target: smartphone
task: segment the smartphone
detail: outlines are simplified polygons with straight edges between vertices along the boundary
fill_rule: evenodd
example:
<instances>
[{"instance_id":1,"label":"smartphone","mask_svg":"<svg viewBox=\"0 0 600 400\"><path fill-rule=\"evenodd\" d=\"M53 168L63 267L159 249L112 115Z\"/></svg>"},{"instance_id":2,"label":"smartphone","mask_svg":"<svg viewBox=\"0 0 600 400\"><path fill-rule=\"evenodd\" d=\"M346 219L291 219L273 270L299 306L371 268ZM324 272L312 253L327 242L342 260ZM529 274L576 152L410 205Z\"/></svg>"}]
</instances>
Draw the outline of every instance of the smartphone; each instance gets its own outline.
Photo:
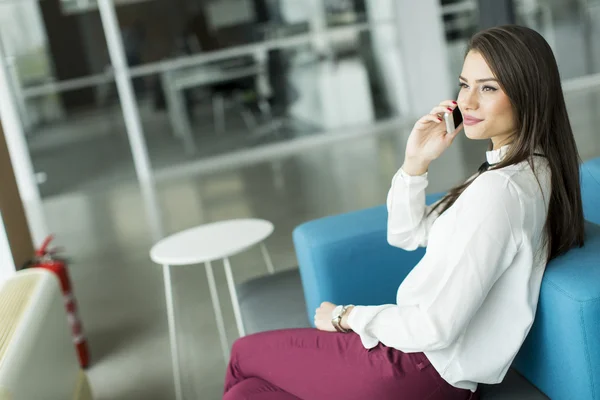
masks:
<instances>
[{"instance_id":1,"label":"smartphone","mask_svg":"<svg viewBox=\"0 0 600 400\"><path fill-rule=\"evenodd\" d=\"M454 132L454 131L463 121L462 113L460 111L458 107L455 107L452 113L448 112L444 114L444 118L446 125L447 133L450 134Z\"/></svg>"}]
</instances>

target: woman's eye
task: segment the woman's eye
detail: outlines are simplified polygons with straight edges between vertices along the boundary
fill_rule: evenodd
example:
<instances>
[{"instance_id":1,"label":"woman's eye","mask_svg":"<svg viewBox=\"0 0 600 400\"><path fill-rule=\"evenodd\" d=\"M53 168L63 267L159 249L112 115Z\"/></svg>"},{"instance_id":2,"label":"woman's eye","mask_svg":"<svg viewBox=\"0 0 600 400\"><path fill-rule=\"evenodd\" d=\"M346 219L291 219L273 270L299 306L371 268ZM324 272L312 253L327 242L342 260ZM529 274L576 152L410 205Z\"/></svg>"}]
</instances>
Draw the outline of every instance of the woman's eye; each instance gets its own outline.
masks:
<instances>
[{"instance_id":1,"label":"woman's eye","mask_svg":"<svg viewBox=\"0 0 600 400\"><path fill-rule=\"evenodd\" d=\"M467 88L468 86L468 85L462 82L459 82L458 86L461 88Z\"/></svg>"},{"instance_id":2,"label":"woman's eye","mask_svg":"<svg viewBox=\"0 0 600 400\"><path fill-rule=\"evenodd\" d=\"M485 86L481 89L485 92L486 91L496 91L497 89L493 87L489 86Z\"/></svg>"}]
</instances>

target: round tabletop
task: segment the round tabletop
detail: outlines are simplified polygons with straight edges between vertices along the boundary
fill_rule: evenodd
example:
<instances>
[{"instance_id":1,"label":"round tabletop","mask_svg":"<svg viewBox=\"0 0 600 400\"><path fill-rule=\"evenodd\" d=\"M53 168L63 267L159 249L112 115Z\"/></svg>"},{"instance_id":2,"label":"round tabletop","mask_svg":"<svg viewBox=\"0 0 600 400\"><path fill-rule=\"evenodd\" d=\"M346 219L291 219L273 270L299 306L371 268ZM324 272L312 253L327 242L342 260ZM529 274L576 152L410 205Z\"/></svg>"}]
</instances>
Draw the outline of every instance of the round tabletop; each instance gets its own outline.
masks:
<instances>
[{"instance_id":1,"label":"round tabletop","mask_svg":"<svg viewBox=\"0 0 600 400\"><path fill-rule=\"evenodd\" d=\"M153 246L150 252L151 260L158 264L169 265L185 265L202 263L232 256L264 240L273 232L273 224L269 221L258 219L235 219L206 224L177 233L163 239Z\"/></svg>"}]
</instances>

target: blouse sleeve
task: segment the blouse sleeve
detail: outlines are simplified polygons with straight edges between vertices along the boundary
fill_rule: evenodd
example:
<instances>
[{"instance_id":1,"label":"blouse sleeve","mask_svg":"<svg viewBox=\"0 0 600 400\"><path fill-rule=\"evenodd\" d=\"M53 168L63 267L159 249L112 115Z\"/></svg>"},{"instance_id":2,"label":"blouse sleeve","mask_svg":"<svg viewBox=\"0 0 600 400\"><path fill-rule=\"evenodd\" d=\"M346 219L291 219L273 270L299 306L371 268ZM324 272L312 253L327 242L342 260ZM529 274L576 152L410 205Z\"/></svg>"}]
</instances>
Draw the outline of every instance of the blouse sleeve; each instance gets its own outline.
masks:
<instances>
[{"instance_id":1,"label":"blouse sleeve","mask_svg":"<svg viewBox=\"0 0 600 400\"><path fill-rule=\"evenodd\" d=\"M430 227L439 215L435 212L430 214L431 206L425 206L425 190L428 185L427 173L419 176L410 176L400 169L394 177L387 198L388 221L387 226L387 240L390 245L410 251L414 250L418 247L425 247L427 244Z\"/></svg>"}]
</instances>

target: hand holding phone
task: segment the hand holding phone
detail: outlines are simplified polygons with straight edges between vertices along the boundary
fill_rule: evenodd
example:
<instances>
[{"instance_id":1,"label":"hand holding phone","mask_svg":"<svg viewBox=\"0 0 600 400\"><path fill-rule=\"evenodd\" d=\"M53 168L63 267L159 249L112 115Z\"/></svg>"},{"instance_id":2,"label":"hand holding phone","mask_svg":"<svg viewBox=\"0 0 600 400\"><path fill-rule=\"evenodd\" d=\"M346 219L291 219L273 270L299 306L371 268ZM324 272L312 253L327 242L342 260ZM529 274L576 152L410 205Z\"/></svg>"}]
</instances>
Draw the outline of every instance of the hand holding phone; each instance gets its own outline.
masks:
<instances>
[{"instance_id":1,"label":"hand holding phone","mask_svg":"<svg viewBox=\"0 0 600 400\"><path fill-rule=\"evenodd\" d=\"M456 110L457 102L453 100L445 100L431 110L430 113L423 116L416 122L408 138L405 153L405 165L408 161L408 167L413 166L415 168L409 168L412 172L405 170L408 174L415 175L422 174L427 168L430 162L438 158L451 144L458 133L460 129L454 129L455 126L460 126L462 119L461 111L455 111L456 121L452 111ZM452 128L448 134L446 124L443 122L446 117L447 125ZM445 117L445 112L450 114Z\"/></svg>"},{"instance_id":2,"label":"hand holding phone","mask_svg":"<svg viewBox=\"0 0 600 400\"><path fill-rule=\"evenodd\" d=\"M457 105L454 109L452 113L448 112L444 114L444 118L446 126L446 130L449 135L454 132L456 128L458 128L463 121L462 114Z\"/></svg>"}]
</instances>

